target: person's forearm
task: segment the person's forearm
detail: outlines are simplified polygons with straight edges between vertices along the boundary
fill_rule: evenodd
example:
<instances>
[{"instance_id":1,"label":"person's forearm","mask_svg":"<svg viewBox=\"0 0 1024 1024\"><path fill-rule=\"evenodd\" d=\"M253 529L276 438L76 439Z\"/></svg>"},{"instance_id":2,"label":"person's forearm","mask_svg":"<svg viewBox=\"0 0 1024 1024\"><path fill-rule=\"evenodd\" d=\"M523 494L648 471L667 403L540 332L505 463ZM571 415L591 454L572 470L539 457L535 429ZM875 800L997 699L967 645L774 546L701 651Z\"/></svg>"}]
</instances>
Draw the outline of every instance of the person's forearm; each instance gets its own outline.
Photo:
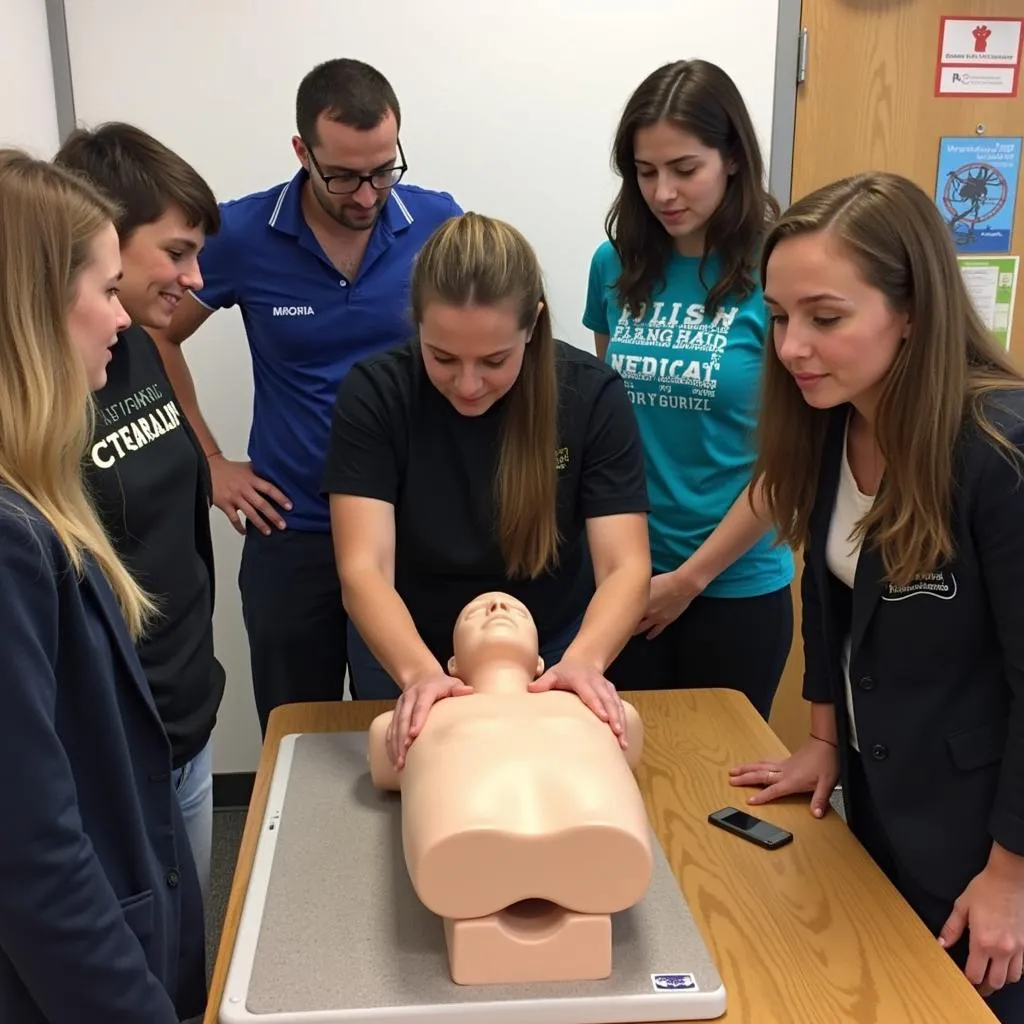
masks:
<instances>
[{"instance_id":1,"label":"person's forearm","mask_svg":"<svg viewBox=\"0 0 1024 1024\"><path fill-rule=\"evenodd\" d=\"M164 367L181 408L207 457L210 458L221 453L220 447L200 411L193 379L180 346L160 337L157 333L153 332L154 340L160 352Z\"/></svg>"},{"instance_id":2,"label":"person's forearm","mask_svg":"<svg viewBox=\"0 0 1024 1024\"><path fill-rule=\"evenodd\" d=\"M811 703L811 719L810 734L814 737L834 745L838 745L838 737L834 703Z\"/></svg>"},{"instance_id":3,"label":"person's forearm","mask_svg":"<svg viewBox=\"0 0 1024 1024\"><path fill-rule=\"evenodd\" d=\"M770 525L764 503L762 487L758 485L752 489L746 488L735 501L719 524L703 543L676 571L684 571L701 591L730 566L764 536Z\"/></svg>"},{"instance_id":4,"label":"person's forearm","mask_svg":"<svg viewBox=\"0 0 1024 1024\"><path fill-rule=\"evenodd\" d=\"M618 655L632 635L646 607L649 593L649 568L626 563L614 569L598 584L590 601L578 633L565 652L563 659L587 663L603 674Z\"/></svg>"},{"instance_id":5,"label":"person's forearm","mask_svg":"<svg viewBox=\"0 0 1024 1024\"><path fill-rule=\"evenodd\" d=\"M753 486L740 494L716 528L681 567L703 589L722 573L764 536L769 527L761 485Z\"/></svg>"},{"instance_id":6,"label":"person's forearm","mask_svg":"<svg viewBox=\"0 0 1024 1024\"><path fill-rule=\"evenodd\" d=\"M393 586L378 570L361 569L349 574L342 574L341 581L345 609L366 645L398 686L404 690L421 675L446 672L420 637L407 607Z\"/></svg>"}]
</instances>

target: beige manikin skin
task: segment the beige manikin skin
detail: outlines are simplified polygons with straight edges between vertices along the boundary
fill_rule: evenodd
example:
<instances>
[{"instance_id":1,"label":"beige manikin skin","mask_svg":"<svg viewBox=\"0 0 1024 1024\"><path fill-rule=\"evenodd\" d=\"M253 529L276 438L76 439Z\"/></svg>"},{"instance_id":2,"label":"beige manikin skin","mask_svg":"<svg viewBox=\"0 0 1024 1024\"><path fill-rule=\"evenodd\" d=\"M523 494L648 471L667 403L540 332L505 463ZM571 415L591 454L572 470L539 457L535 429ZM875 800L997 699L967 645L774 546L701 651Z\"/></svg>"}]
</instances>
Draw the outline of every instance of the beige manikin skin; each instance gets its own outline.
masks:
<instances>
[{"instance_id":1,"label":"beige manikin skin","mask_svg":"<svg viewBox=\"0 0 1024 1024\"><path fill-rule=\"evenodd\" d=\"M624 701L627 747L624 751L612 730L571 692L528 693L528 683L543 671L535 625L527 608L507 594L489 593L470 601L457 620L449 672L474 688L474 694L441 700L432 707L424 728L408 749L404 768L397 773L386 754L385 737L392 712L376 717L369 731L370 776L379 788L402 791L403 846L409 874L418 897L430 911L455 922L494 915L525 899L545 900L577 915L607 915L632 907L647 890L652 868L649 820L632 770L640 760L643 738L642 722L634 708Z\"/></svg>"}]
</instances>

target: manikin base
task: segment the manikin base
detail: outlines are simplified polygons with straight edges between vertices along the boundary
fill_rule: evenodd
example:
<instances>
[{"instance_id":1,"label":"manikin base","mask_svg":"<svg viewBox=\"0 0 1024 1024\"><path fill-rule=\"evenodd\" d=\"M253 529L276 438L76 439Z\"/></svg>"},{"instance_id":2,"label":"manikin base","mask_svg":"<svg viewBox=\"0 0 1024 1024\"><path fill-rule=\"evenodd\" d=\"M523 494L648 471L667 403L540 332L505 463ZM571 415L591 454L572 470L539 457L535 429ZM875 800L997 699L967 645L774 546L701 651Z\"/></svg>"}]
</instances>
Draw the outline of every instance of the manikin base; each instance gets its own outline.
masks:
<instances>
[{"instance_id":1,"label":"manikin base","mask_svg":"<svg viewBox=\"0 0 1024 1024\"><path fill-rule=\"evenodd\" d=\"M638 905L611 917L611 973L603 979L521 984L459 985L452 981L445 944L444 922L421 903L411 885L403 856L400 795L375 789L367 767L366 732L285 736L279 750L219 1014L221 1024L495 1024L625 1024L635 1022L707 1020L721 1016L726 1008L725 989L658 842L652 838L653 868L650 886Z\"/></svg>"},{"instance_id":2,"label":"manikin base","mask_svg":"<svg viewBox=\"0 0 1024 1024\"><path fill-rule=\"evenodd\" d=\"M518 984L548 982L592 981L609 977L612 970L612 929L610 916L577 913L541 900L528 900L486 917L456 921L444 918L444 931L450 972L453 982L462 985Z\"/></svg>"}]
</instances>

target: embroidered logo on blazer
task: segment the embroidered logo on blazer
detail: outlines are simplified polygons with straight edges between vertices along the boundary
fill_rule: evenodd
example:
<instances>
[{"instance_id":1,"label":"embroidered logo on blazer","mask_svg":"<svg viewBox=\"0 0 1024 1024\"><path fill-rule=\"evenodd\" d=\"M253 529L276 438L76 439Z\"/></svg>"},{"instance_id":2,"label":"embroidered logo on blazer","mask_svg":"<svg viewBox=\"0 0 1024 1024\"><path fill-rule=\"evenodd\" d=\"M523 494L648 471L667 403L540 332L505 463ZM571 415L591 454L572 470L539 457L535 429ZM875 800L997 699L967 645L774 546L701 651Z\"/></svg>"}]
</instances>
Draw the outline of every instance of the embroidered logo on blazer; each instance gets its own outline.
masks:
<instances>
[{"instance_id":1,"label":"embroidered logo on blazer","mask_svg":"<svg viewBox=\"0 0 1024 1024\"><path fill-rule=\"evenodd\" d=\"M921 575L916 577L908 584L901 586L897 586L891 583L887 584L881 600L892 602L905 600L914 597L924 595L935 597L944 600L950 600L954 598L957 592L957 581L954 573L935 572Z\"/></svg>"}]
</instances>

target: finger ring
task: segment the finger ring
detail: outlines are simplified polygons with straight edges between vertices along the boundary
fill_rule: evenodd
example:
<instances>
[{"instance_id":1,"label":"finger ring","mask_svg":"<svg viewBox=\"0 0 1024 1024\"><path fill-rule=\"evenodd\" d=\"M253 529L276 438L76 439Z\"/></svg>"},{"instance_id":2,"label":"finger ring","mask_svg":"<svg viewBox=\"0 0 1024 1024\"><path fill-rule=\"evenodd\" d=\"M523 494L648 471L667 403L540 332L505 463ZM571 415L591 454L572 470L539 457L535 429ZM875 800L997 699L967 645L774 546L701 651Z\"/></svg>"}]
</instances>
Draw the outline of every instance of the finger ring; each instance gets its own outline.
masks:
<instances>
[{"instance_id":1,"label":"finger ring","mask_svg":"<svg viewBox=\"0 0 1024 1024\"><path fill-rule=\"evenodd\" d=\"M781 773L781 769L768 769L766 774L770 777Z\"/></svg>"}]
</instances>

